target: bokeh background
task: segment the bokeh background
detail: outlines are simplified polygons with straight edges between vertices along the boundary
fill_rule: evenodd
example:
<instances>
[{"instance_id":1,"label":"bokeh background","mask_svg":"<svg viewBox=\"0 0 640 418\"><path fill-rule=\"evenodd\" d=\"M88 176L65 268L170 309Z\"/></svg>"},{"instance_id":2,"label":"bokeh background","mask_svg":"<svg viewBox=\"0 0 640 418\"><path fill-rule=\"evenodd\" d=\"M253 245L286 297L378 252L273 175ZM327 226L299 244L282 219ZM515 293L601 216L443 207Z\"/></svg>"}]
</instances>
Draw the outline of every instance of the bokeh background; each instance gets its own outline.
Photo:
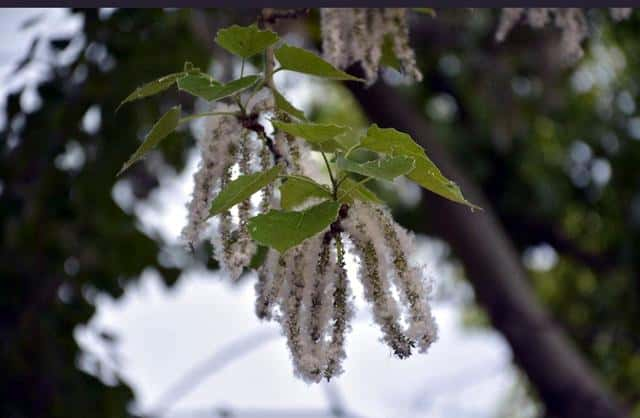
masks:
<instances>
[{"instance_id":1,"label":"bokeh background","mask_svg":"<svg viewBox=\"0 0 640 418\"><path fill-rule=\"evenodd\" d=\"M486 210L473 213L403 182L373 185L378 193L389 201L399 222L418 233L416 256L428 264L436 283L434 304L441 337L428 353L398 361L381 342L366 306L361 304L347 346L346 374L328 384L308 385L294 378L285 343L276 325L258 322L253 313L253 275L233 285L221 278L206 246L190 255L178 240L198 158L189 128L174 134L144 162L119 179L114 174L162 112L178 101L188 110L201 105L174 90L114 111L118 103L139 84L181 69L187 59L225 81L239 74L239 66L212 42L217 29L234 23L249 24L261 13L258 9L174 10L134 10L0 9L0 268L0 416L5 418L146 416L151 417L577 417L572 404L599 397L612 400L620 416L640 417L640 117L637 107L640 75L640 16L613 23L607 10L589 9L590 37L584 44L585 58L567 67L557 47L560 31L519 25L502 44L493 39L500 11L488 9L436 10L436 15L412 14L412 40L425 81L409 86L395 70L386 70L380 82L368 89L279 73L275 80L295 105L305 109L314 121L335 120L358 126L372 122L410 132L467 196ZM318 11L312 9L308 15L275 26L288 42L318 50L319 40Z\"/></svg>"}]
</instances>

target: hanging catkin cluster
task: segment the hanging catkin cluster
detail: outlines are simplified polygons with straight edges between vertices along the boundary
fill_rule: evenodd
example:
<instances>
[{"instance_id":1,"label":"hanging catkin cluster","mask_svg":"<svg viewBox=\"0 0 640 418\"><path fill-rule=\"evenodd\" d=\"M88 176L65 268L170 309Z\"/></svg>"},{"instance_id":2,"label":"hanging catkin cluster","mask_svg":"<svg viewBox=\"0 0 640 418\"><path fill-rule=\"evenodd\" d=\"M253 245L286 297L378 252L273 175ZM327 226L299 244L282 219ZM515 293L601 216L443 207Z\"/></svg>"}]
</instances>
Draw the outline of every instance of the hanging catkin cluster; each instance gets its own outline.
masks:
<instances>
[{"instance_id":1,"label":"hanging catkin cluster","mask_svg":"<svg viewBox=\"0 0 640 418\"><path fill-rule=\"evenodd\" d=\"M412 266L407 258L413 249L413 237L397 224L382 206L355 201L352 206L343 205L340 210L339 219L331 225L330 229L307 240L283 254L270 250L265 263L260 270L256 289L257 293L256 312L259 318L276 320L282 325L293 360L296 375L309 382L318 382L323 378L330 379L343 371L342 362L345 357L345 339L353 313L350 288L345 265L345 255L347 250L354 256L359 266L358 277L364 288L364 296L372 307L374 320L381 329L384 341L400 359L408 357L414 348L424 353L437 338L437 329L429 304L430 284L421 267ZM399 294L399 300L394 296L393 289Z\"/></svg>"},{"instance_id":2,"label":"hanging catkin cluster","mask_svg":"<svg viewBox=\"0 0 640 418\"><path fill-rule=\"evenodd\" d=\"M351 9L339 8L322 8L321 13L322 37L322 46L325 59L337 67L343 69L352 64L359 62L364 70L366 80L370 85L377 80L382 54L382 49L386 34L390 36L393 52L400 62L403 72L416 81L422 81L422 74L416 64L415 54L409 43L409 31L407 17L407 9L401 8L355 8Z\"/></svg>"},{"instance_id":3,"label":"hanging catkin cluster","mask_svg":"<svg viewBox=\"0 0 640 418\"><path fill-rule=\"evenodd\" d=\"M182 238L189 246L193 247L203 240L204 232L212 225L218 230L211 234L215 257L220 264L222 270L233 279L237 279L253 257L256 247L247 230L247 221L251 216L268 211L274 205L273 186L263 189L260 204L254 205L250 198L239 204L236 215L229 210L210 218L209 211L213 199L235 175L249 174L271 168L275 163L273 154L268 150L271 145L267 136L261 133L261 125L257 122L261 114L272 111L274 107L273 98L265 88L249 102L246 108L247 117L243 119L233 114L240 115L239 108L235 105L216 103L211 111L222 115L209 116L202 121L204 125L198 140L201 157L200 165L194 176L194 188L191 200L188 204L188 222L182 232Z\"/></svg>"},{"instance_id":4,"label":"hanging catkin cluster","mask_svg":"<svg viewBox=\"0 0 640 418\"><path fill-rule=\"evenodd\" d=\"M384 341L399 358L408 357L415 348L424 353L437 337L437 329L429 305L430 284L421 267L411 265L408 258L414 247L412 235L395 222L387 210L379 205L356 201L341 206L338 219L329 228L282 253L269 248L264 264L258 270L256 313L259 318L276 320L281 324L292 357L296 375L309 382L316 382L342 373L346 337L354 311L346 267L347 250L354 256L359 266L358 277L364 288L364 296L371 305L374 319L382 331ZM205 118L203 131L199 139L201 162L194 176L195 184L191 200L188 204L188 223L182 231L183 238L191 247L200 242L209 226L218 228L211 233L214 253L223 271L233 279L237 279L250 262L257 248L247 232L247 221L250 216L281 207L272 185L263 189L259 205L248 199L238 205L237 214L227 210L211 219L209 209L214 198L234 176L267 170L280 160L285 164L287 173L315 176L308 146L301 140L281 131L276 132L271 142L258 121L262 113L274 114L272 96L258 94L244 112L250 116L242 118L236 105L217 104L212 111L223 114ZM316 203L311 199L304 203L302 209ZM277 114L280 119L288 120L285 114ZM394 295L394 289L399 296L399 301Z\"/></svg>"},{"instance_id":5,"label":"hanging catkin cluster","mask_svg":"<svg viewBox=\"0 0 640 418\"><path fill-rule=\"evenodd\" d=\"M588 24L583 9L577 8L503 8L495 36L497 41L502 42L510 32L520 21L524 21L532 27L538 29L552 23L561 31L561 51L566 63L572 64L583 56L583 51L581 44L588 35ZM610 13L614 20L619 21L629 17L633 9L629 8L611 8Z\"/></svg>"}]
</instances>

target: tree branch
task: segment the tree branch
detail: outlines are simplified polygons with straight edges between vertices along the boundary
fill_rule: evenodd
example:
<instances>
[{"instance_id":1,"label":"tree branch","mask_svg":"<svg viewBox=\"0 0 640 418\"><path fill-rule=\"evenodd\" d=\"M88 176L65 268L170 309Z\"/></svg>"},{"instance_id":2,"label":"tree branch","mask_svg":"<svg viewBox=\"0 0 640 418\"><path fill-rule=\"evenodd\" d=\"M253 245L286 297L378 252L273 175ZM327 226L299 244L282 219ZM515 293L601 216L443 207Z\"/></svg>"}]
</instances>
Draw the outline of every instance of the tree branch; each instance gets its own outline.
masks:
<instances>
[{"instance_id":1,"label":"tree branch","mask_svg":"<svg viewBox=\"0 0 640 418\"><path fill-rule=\"evenodd\" d=\"M427 192L423 194L422 207L435 221L431 227L450 244L463 263L478 300L487 310L494 326L501 331L511 345L516 361L528 375L546 406L548 415L569 418L620 418L628 416L598 380L591 369L559 327L535 298L517 254L481 190L458 168L418 111L394 90L379 83L368 89L353 83L346 83L371 120L385 127L391 126L409 133L426 149L429 156L442 170L444 174L456 181L469 199L483 207L484 211L471 213L468 209Z\"/></svg>"}]
</instances>

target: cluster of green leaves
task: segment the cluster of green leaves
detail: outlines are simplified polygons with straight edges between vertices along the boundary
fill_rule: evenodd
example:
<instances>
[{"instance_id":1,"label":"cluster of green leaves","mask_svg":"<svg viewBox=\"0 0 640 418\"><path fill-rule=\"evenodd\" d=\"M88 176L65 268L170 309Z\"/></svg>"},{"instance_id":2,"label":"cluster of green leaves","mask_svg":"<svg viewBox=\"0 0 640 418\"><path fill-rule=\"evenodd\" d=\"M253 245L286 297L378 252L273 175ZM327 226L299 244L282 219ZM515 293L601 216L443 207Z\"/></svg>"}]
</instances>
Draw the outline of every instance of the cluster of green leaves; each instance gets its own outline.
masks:
<instances>
[{"instance_id":1,"label":"cluster of green leaves","mask_svg":"<svg viewBox=\"0 0 640 418\"><path fill-rule=\"evenodd\" d=\"M283 252L325 229L337 219L341 204L359 200L381 203L380 199L364 185L371 180L392 181L401 176L406 176L428 190L453 201L476 207L465 199L457 185L445 177L416 142L407 134L391 128L381 128L374 124L362 132L345 126L309 122L302 111L296 108L273 86L272 77L278 71L287 70L331 80L364 81L335 67L310 51L283 43L272 52L280 65L271 72L244 76L225 84L187 63L183 71L165 76L136 89L122 104L161 92L175 84L181 90L210 102L229 98L239 105L238 117L246 117L245 106L239 94L253 87L253 93L266 86L271 89L279 112L288 116L282 118L278 115L271 121L275 129L306 141L313 150L322 153L331 181L330 185L321 184L310 178L300 175L284 175L284 166L278 165L266 171L243 175L232 181L219 193L212 203L210 214L214 216L235 206L263 188L279 179L283 180L280 189L282 210L273 210L249 219L249 232L256 242ZM268 30L261 30L255 25L244 27L235 25L219 31L215 39L216 43L231 53L244 60L257 54L263 53L280 41L277 34ZM125 170L156 146L182 123L198 117L213 115L218 113L205 113L183 117L177 105L164 114L152 128L139 148L124 165L120 172ZM362 162L353 156L360 149L378 155L375 159ZM311 198L316 198L320 203L303 210L294 210ZM332 165L326 155L331 154Z\"/></svg>"}]
</instances>

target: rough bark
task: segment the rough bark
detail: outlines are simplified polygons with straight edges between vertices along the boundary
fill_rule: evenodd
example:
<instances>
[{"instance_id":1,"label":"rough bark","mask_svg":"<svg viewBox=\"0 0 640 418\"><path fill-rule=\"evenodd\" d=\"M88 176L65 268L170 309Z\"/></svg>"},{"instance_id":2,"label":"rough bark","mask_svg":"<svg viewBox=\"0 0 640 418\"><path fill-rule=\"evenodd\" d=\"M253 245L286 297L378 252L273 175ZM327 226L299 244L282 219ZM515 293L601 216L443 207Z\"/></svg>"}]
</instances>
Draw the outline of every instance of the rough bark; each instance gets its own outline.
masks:
<instances>
[{"instance_id":1,"label":"rough bark","mask_svg":"<svg viewBox=\"0 0 640 418\"><path fill-rule=\"evenodd\" d=\"M453 161L442 144L437 139L422 115L395 90L380 83L367 89L355 84L348 85L371 120L384 127L392 127L410 133L426 150L431 159L440 167L445 175L457 182L468 199L484 208L481 212L472 212L464 206L450 202L431 193L424 192L422 202L423 211L432 219L438 219L431 226L434 232L447 241L464 265L479 303L485 307L493 324L507 339L513 351L515 360L528 376L546 407L548 416L571 418L587 418L624 417L628 415L598 379L588 364L544 307L538 303L514 248L479 187L472 182Z\"/></svg>"}]
</instances>

